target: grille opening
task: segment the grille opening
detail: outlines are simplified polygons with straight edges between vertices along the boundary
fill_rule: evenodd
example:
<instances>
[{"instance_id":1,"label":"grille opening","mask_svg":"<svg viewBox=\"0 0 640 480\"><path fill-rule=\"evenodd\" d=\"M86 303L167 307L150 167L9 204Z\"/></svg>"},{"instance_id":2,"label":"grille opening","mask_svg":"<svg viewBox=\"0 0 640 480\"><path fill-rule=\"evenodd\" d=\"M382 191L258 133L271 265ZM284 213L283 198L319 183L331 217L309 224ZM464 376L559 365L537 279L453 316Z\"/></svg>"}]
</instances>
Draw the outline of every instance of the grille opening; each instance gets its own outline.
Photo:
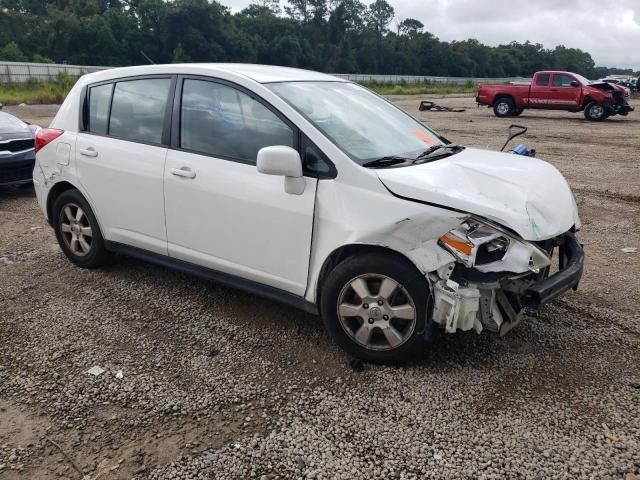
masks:
<instances>
[{"instance_id":1,"label":"grille opening","mask_svg":"<svg viewBox=\"0 0 640 480\"><path fill-rule=\"evenodd\" d=\"M0 151L18 152L28 150L34 148L34 139L17 139L3 142L0 142Z\"/></svg>"}]
</instances>

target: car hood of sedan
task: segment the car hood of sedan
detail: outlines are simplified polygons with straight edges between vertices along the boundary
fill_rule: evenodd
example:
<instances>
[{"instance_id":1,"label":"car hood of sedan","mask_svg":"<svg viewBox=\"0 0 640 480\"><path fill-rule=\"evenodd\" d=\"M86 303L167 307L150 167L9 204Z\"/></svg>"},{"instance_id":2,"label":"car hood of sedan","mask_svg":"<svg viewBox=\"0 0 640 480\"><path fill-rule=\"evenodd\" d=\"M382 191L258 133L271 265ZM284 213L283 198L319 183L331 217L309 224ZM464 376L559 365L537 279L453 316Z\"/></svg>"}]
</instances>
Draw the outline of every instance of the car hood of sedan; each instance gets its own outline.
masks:
<instances>
[{"instance_id":1,"label":"car hood of sedan","mask_svg":"<svg viewBox=\"0 0 640 480\"><path fill-rule=\"evenodd\" d=\"M574 198L566 181L560 172L549 163L530 157L468 148L456 154L419 165L376 170L380 179L391 193L403 198L474 214L496 222L513 230L526 240L534 241L552 238L569 230L578 220Z\"/></svg>"}]
</instances>

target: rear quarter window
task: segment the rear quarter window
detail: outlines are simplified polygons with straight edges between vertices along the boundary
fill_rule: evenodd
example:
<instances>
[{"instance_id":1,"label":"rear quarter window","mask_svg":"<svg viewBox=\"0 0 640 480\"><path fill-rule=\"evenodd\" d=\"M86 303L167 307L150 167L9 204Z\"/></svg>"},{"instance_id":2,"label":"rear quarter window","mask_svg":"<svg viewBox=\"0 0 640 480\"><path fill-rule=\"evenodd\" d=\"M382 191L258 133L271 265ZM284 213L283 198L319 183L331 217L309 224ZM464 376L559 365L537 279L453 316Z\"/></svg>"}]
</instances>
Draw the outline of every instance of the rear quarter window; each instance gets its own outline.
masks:
<instances>
[{"instance_id":1,"label":"rear quarter window","mask_svg":"<svg viewBox=\"0 0 640 480\"><path fill-rule=\"evenodd\" d=\"M106 135L107 131L109 109L111 101L111 95L113 87L113 84L108 84L89 88L89 100L88 131L99 134Z\"/></svg>"}]
</instances>

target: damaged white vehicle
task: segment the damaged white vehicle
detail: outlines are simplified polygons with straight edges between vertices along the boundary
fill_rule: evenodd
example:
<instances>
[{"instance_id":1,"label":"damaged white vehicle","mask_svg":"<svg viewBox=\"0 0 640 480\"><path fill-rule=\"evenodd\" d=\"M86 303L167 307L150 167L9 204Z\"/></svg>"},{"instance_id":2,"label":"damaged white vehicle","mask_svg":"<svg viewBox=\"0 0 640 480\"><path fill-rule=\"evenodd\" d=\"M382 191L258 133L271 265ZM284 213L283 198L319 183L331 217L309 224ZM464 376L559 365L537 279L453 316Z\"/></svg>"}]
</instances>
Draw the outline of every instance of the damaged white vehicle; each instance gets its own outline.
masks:
<instances>
[{"instance_id":1,"label":"damaged white vehicle","mask_svg":"<svg viewBox=\"0 0 640 480\"><path fill-rule=\"evenodd\" d=\"M383 362L404 360L419 352L437 327L449 333L471 330L505 333L518 323L525 307L538 307L579 284L583 267L583 252L574 234L580 227L576 204L567 182L552 165L533 158L456 146L384 99L355 84L322 74L288 68L232 64L178 64L111 69L83 76L74 87L49 128L39 130L36 141L37 159L33 177L38 200L68 258L80 267L99 267L114 253L135 256L236 287L320 314L333 337L348 352L366 360ZM552 258L559 268L551 270Z\"/></svg>"}]
</instances>

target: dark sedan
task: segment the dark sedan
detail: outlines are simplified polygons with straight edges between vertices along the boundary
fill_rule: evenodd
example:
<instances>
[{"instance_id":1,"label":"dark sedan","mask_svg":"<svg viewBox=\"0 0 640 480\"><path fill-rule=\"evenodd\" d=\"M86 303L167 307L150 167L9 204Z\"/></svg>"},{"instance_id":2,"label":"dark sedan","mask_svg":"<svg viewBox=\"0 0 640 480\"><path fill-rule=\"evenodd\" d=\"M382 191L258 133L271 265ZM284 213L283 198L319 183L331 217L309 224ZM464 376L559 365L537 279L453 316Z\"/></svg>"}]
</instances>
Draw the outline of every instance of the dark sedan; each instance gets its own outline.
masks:
<instances>
[{"instance_id":1,"label":"dark sedan","mask_svg":"<svg viewBox=\"0 0 640 480\"><path fill-rule=\"evenodd\" d=\"M32 174L35 162L34 141L35 133L39 127L28 124L13 116L5 112L0 111L0 186L7 185L13 185L30 184L32 181Z\"/></svg>"}]
</instances>

